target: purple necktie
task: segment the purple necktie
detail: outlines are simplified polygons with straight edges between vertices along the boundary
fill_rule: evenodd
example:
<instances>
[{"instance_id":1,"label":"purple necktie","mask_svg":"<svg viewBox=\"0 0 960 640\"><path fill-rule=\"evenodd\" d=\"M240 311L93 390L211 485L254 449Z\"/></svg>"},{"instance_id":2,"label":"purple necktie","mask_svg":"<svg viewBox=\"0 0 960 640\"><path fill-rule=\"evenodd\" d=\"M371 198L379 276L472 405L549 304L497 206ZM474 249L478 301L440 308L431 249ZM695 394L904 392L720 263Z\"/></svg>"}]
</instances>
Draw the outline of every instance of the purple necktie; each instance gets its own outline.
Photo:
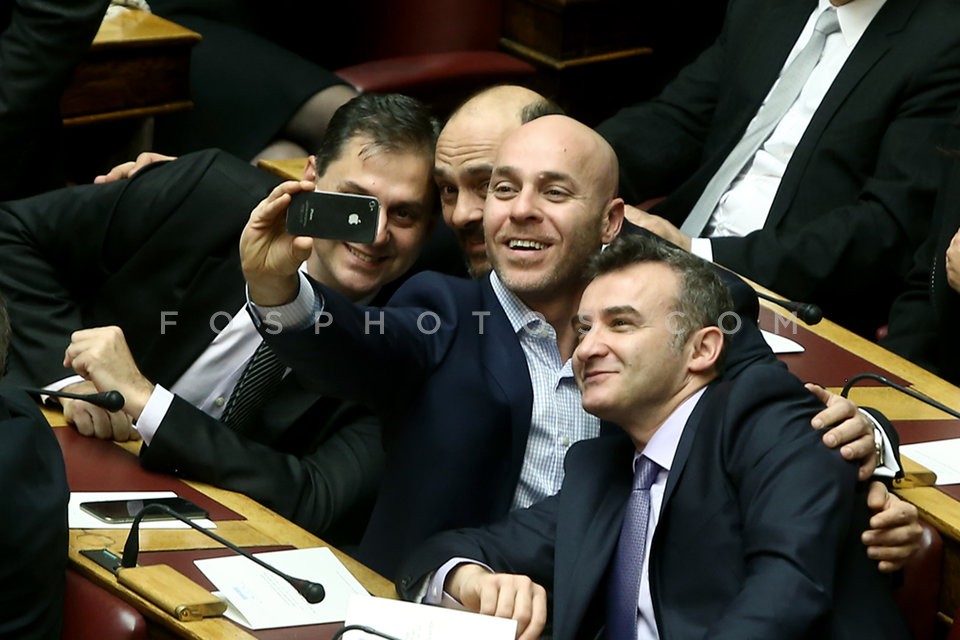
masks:
<instances>
[{"instance_id":1,"label":"purple necktie","mask_svg":"<svg viewBox=\"0 0 960 640\"><path fill-rule=\"evenodd\" d=\"M610 576L607 610L607 639L612 640L632 640L636 639L640 580L645 551L647 528L651 509L650 490L661 467L642 455L637 461L632 492L626 506L618 543Z\"/></svg>"}]
</instances>

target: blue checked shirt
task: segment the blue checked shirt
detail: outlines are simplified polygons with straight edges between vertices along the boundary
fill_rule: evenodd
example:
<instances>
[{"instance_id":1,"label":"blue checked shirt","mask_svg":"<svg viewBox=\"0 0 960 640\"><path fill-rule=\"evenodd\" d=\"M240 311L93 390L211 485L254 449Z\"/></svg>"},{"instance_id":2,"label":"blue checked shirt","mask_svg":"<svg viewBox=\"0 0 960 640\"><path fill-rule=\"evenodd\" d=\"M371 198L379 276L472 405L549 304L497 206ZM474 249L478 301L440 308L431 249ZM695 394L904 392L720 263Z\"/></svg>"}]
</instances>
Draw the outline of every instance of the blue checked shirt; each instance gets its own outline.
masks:
<instances>
[{"instance_id":1,"label":"blue checked shirt","mask_svg":"<svg viewBox=\"0 0 960 640\"><path fill-rule=\"evenodd\" d=\"M524 508L559 491L563 478L563 461L568 448L575 442L599 436L599 419L586 413L582 408L580 392L575 381L570 360L561 362L555 329L542 316L531 310L504 286L495 273L490 273L492 287L516 334L526 357L533 390L533 403L530 429L519 481L512 503L512 509Z\"/></svg>"}]
</instances>

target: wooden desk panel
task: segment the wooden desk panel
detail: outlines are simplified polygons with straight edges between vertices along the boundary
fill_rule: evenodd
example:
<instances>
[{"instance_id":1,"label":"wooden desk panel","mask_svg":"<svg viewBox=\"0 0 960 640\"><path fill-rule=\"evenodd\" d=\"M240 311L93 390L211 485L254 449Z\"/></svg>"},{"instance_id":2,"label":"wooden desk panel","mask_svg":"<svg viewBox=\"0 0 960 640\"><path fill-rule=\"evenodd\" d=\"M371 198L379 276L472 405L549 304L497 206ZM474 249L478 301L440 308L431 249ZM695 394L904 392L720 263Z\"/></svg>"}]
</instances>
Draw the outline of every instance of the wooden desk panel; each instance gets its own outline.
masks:
<instances>
[{"instance_id":1,"label":"wooden desk panel","mask_svg":"<svg viewBox=\"0 0 960 640\"><path fill-rule=\"evenodd\" d=\"M70 126L136 117L142 117L190 108L189 73L190 50L201 39L199 34L152 14L129 9L103 22L88 52L77 68L62 98L61 107L64 125Z\"/></svg>"}]
</instances>

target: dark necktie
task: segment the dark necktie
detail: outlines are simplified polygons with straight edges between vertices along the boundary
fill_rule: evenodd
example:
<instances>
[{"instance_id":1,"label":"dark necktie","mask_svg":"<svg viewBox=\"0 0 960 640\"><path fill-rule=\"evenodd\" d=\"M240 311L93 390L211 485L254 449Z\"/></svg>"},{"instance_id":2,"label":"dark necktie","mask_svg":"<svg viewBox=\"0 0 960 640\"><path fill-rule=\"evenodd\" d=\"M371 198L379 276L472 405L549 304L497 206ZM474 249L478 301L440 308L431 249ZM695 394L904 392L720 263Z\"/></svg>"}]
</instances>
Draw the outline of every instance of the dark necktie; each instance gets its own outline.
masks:
<instances>
[{"instance_id":1,"label":"dark necktie","mask_svg":"<svg viewBox=\"0 0 960 640\"><path fill-rule=\"evenodd\" d=\"M635 640L637 631L638 602L642 567L645 553L646 537L651 508L650 489L661 467L642 455L637 461L632 492L627 503L610 577L607 607L607 640Z\"/></svg>"},{"instance_id":2,"label":"dark necktie","mask_svg":"<svg viewBox=\"0 0 960 640\"><path fill-rule=\"evenodd\" d=\"M706 227L721 197L771 134L795 101L821 57L827 37L840 30L836 10L827 8L818 18L811 38L784 70L777 83L744 133L740 141L732 150L706 187L681 227L681 231L693 237L698 237Z\"/></svg>"},{"instance_id":3,"label":"dark necktie","mask_svg":"<svg viewBox=\"0 0 960 640\"><path fill-rule=\"evenodd\" d=\"M279 385L286 367L278 359L272 350L262 340L240 377L231 395L222 415L221 420L232 429L239 432L244 432L251 417L262 405L271 392Z\"/></svg>"}]
</instances>

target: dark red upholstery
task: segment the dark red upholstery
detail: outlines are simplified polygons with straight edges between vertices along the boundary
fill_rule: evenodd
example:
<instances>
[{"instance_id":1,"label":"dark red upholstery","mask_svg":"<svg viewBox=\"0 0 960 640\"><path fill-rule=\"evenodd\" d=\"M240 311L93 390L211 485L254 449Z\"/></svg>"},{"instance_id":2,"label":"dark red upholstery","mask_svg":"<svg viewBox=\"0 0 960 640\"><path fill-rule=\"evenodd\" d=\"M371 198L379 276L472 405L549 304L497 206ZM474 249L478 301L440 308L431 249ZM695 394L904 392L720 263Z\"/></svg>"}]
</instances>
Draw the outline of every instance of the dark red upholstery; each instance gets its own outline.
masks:
<instances>
[{"instance_id":1,"label":"dark red upholstery","mask_svg":"<svg viewBox=\"0 0 960 640\"><path fill-rule=\"evenodd\" d=\"M68 570L66 578L64 620L62 636L63 640L102 640L108 638L112 640L147 640L147 624L144 616L131 605L110 593L72 570Z\"/></svg>"},{"instance_id":2,"label":"dark red upholstery","mask_svg":"<svg viewBox=\"0 0 960 640\"><path fill-rule=\"evenodd\" d=\"M502 29L503 0L458 0L454 4L447 0L365 0L363 21L357 25L357 35L364 35L358 46L353 48L351 57L360 62L407 55L470 50L497 50Z\"/></svg>"},{"instance_id":3,"label":"dark red upholstery","mask_svg":"<svg viewBox=\"0 0 960 640\"><path fill-rule=\"evenodd\" d=\"M908 561L903 570L903 582L896 592L896 599L906 619L915 640L932 640L935 630L938 607L938 595L941 587L943 552L943 546L941 536L934 527L921 519L923 533L920 550ZM957 638L949 640L960 640L960 631Z\"/></svg>"},{"instance_id":4,"label":"dark red upholstery","mask_svg":"<svg viewBox=\"0 0 960 640\"><path fill-rule=\"evenodd\" d=\"M370 92L400 92L414 96L434 105L439 113L481 88L503 82L522 82L535 74L536 70L530 63L498 50L502 24L502 0L459 0L455 5L446 0L371 0L362 25L362 47L350 56L356 63L336 70L337 74L360 90Z\"/></svg>"},{"instance_id":5,"label":"dark red upholstery","mask_svg":"<svg viewBox=\"0 0 960 640\"><path fill-rule=\"evenodd\" d=\"M530 64L498 51L458 51L389 58L355 65L337 70L337 74L362 91L419 93L454 86L477 87L500 82L519 81L535 72Z\"/></svg>"}]
</instances>

